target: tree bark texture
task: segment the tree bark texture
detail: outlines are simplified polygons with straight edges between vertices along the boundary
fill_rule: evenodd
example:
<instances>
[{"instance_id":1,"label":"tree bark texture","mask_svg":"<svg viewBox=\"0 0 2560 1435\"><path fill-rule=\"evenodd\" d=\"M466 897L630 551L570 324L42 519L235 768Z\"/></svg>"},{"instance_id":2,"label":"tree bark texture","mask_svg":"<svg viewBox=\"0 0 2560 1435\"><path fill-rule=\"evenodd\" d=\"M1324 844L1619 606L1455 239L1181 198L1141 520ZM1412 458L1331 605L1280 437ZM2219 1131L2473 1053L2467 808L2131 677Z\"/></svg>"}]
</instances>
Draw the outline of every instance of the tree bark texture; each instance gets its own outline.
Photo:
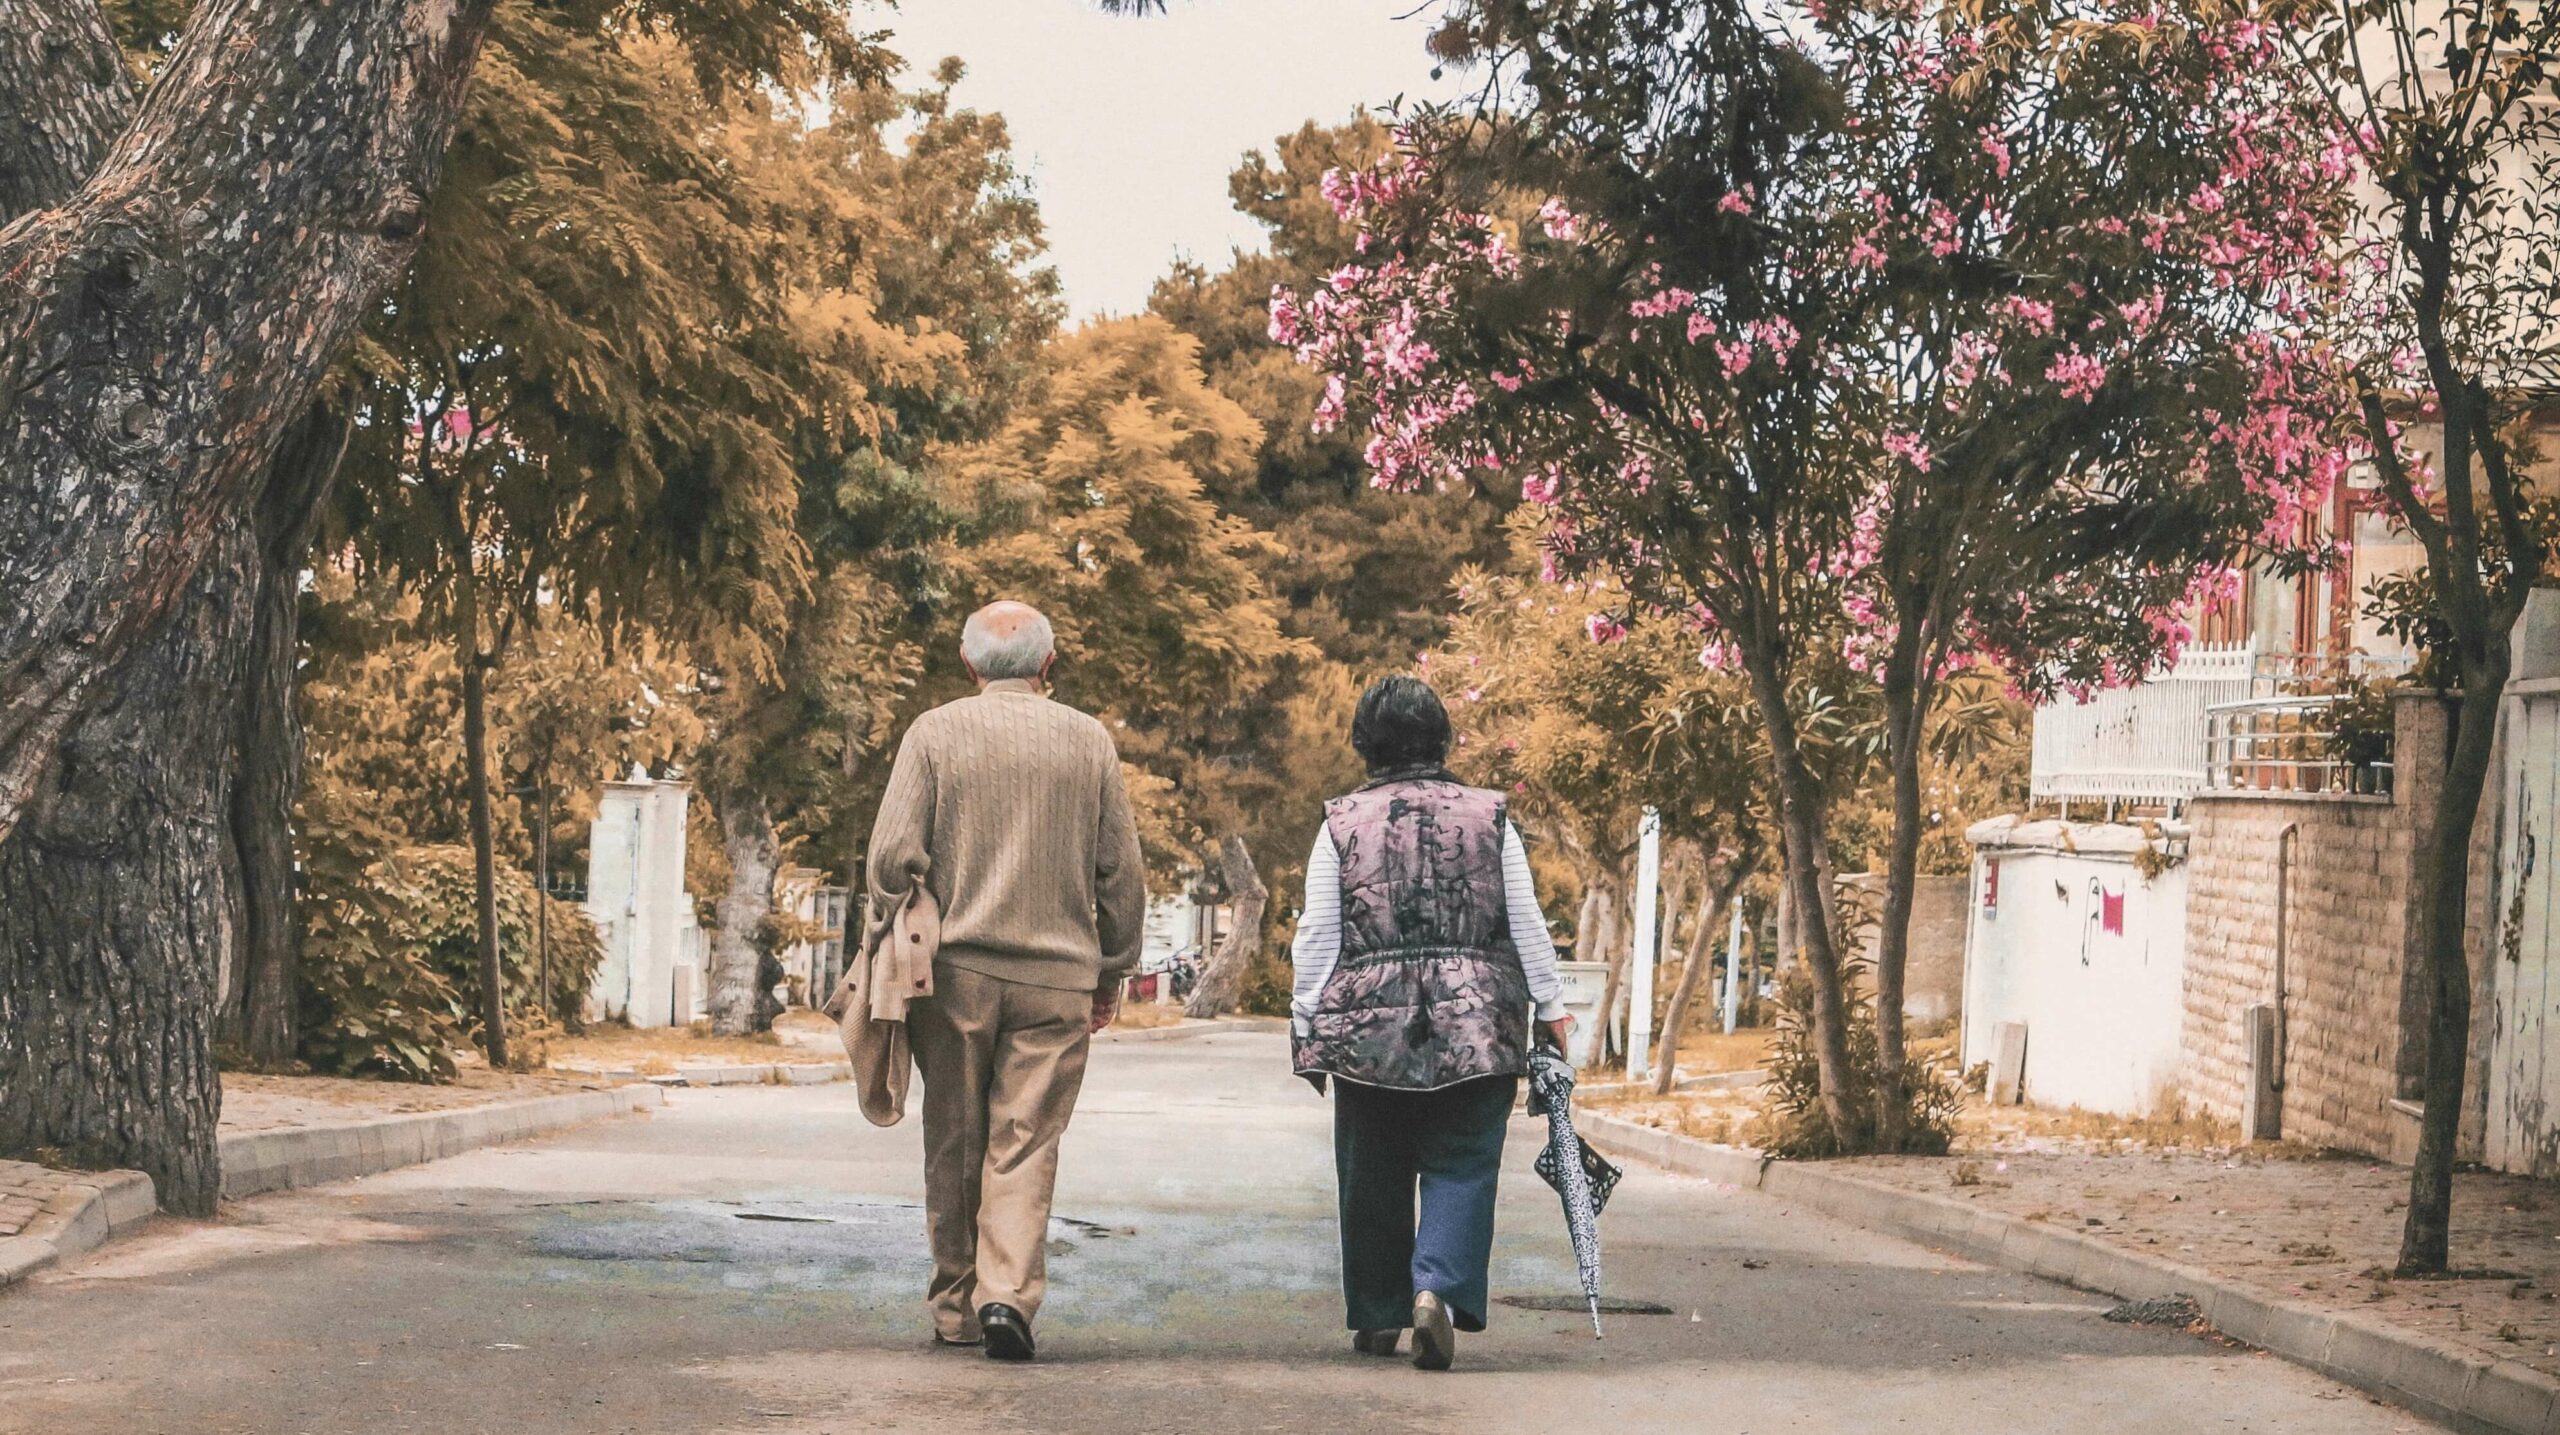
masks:
<instances>
[{"instance_id":1,"label":"tree bark texture","mask_svg":"<svg viewBox=\"0 0 2560 1435\"><path fill-rule=\"evenodd\" d=\"M210 1214L220 1187L214 1127L221 1097L211 1052L220 981L239 948L245 921L231 825L233 747L248 713L235 703L278 537L305 520L261 507L261 525L220 524L205 565L180 581L179 604L120 666L100 661L92 710L51 714L61 745L35 768L37 804L21 841L0 844L0 948L10 955L0 1018L0 1150L59 1149L83 1164L138 1167L153 1175L164 1204L185 1214ZM71 200L133 117L137 100L102 16L93 4L0 2L0 221L24 220L0 234L1 250L50 217L26 212ZM294 475L333 468L340 439L302 425L278 460ZM0 313L23 295L16 270L0 278ZM305 538L288 538L296 570ZM289 1024L273 1057L290 1055ZM0 401L0 429L9 426L11 407ZM290 1020L291 990L276 1006ZM25 422L0 441L27 437ZM290 605L292 572L281 581Z\"/></svg>"},{"instance_id":2,"label":"tree bark texture","mask_svg":"<svg viewBox=\"0 0 2560 1435\"><path fill-rule=\"evenodd\" d=\"M314 517L345 452L352 428L347 413L324 400L309 410L280 449L255 510L257 565L252 636L246 664L237 771L230 807L241 882L242 928L236 963L226 989L220 1038L260 1066L289 1062L297 1046L296 1006L301 929L296 898L293 820L305 748L296 700L300 579L313 535Z\"/></svg>"},{"instance_id":3,"label":"tree bark texture","mask_svg":"<svg viewBox=\"0 0 2560 1435\"><path fill-rule=\"evenodd\" d=\"M254 619L256 544L245 526L233 525L190 584L172 621L98 690L99 704L70 729L11 840L0 844L0 1154L20 1156L53 1147L77 1167L140 1169L154 1178L163 1207L191 1217L212 1215L221 1185L215 1135L221 1093L213 1053L220 967L238 943L239 906L229 803L243 664Z\"/></svg>"},{"instance_id":4,"label":"tree bark texture","mask_svg":"<svg viewBox=\"0 0 2560 1435\"><path fill-rule=\"evenodd\" d=\"M408 263L495 0L346 0L324 5L202 0L149 92L77 191L0 227L0 842L6 840L73 726L187 595L197 568L238 523L279 445L382 292ZM123 69L105 65L96 0L0 0L0 84L21 95L18 72L33 62L98 75L80 102L112 107ZM55 123L64 111L13 100L19 126ZM35 167L20 162L14 183L32 186Z\"/></svg>"},{"instance_id":5,"label":"tree bark texture","mask_svg":"<svg viewBox=\"0 0 2560 1435\"><path fill-rule=\"evenodd\" d=\"M138 99L114 36L99 5L68 0L0 0L0 222L65 200L86 181L133 116Z\"/></svg>"},{"instance_id":6,"label":"tree bark texture","mask_svg":"<svg viewBox=\"0 0 2560 1435\"><path fill-rule=\"evenodd\" d=\"M1194 1018L1214 1018L1233 1008L1240 997L1246 975L1259 952L1269 894L1243 838L1229 835L1221 843L1221 871L1233 917L1230 932L1218 945L1185 1006L1185 1015Z\"/></svg>"},{"instance_id":7,"label":"tree bark texture","mask_svg":"<svg viewBox=\"0 0 2560 1435\"><path fill-rule=\"evenodd\" d=\"M770 811L762 794L723 789L712 796L732 877L716 908L717 923L706 986L712 1030L719 1035L738 1036L770 1028L772 1022L764 977L780 848Z\"/></svg>"}]
</instances>

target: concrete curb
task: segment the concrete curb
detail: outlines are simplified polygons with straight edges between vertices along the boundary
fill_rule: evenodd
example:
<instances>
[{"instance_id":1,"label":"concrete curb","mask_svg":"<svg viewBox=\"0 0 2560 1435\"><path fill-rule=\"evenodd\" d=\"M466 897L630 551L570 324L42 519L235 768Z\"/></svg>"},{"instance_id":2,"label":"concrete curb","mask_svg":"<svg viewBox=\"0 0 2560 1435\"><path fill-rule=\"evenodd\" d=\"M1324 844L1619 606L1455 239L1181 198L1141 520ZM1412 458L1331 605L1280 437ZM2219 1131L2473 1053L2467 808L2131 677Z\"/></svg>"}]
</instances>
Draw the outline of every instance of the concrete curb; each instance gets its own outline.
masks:
<instances>
[{"instance_id":1,"label":"concrete curb","mask_svg":"<svg viewBox=\"0 0 2560 1435\"><path fill-rule=\"evenodd\" d=\"M231 1199L371 1175L665 1103L664 1092L657 1086L644 1084L529 1098L455 1110L396 1115L338 1125L233 1134L220 1139L224 1198Z\"/></svg>"},{"instance_id":2,"label":"concrete curb","mask_svg":"<svg viewBox=\"0 0 2560 1435\"><path fill-rule=\"evenodd\" d=\"M631 1068L591 1071L568 1068L556 1068L564 1074L588 1077L601 1081L648 1084L672 1088L742 1085L813 1085L851 1079L851 1069L848 1061L822 1061L685 1067L670 1072L646 1073Z\"/></svg>"},{"instance_id":3,"label":"concrete curb","mask_svg":"<svg viewBox=\"0 0 2560 1435\"><path fill-rule=\"evenodd\" d=\"M1766 1073L1758 1068L1738 1071L1706 1074L1682 1078L1675 1082L1673 1091L1727 1090L1752 1088L1764 1084L1767 1078ZM1586 1099L1602 1097L1641 1096L1652 1094L1652 1082L1619 1082L1578 1086L1577 1095Z\"/></svg>"},{"instance_id":4,"label":"concrete curb","mask_svg":"<svg viewBox=\"0 0 2560 1435\"><path fill-rule=\"evenodd\" d=\"M96 1247L113 1236L150 1220L157 1212L156 1190L149 1176L132 1170L91 1174L65 1188L78 1197L65 1209L47 1209L17 1235L0 1239L0 1289Z\"/></svg>"},{"instance_id":5,"label":"concrete curb","mask_svg":"<svg viewBox=\"0 0 2560 1435\"><path fill-rule=\"evenodd\" d=\"M2137 1254L2097 1238L1980 1208L1972 1203L1886 1185L1801 1163L1775 1161L1749 1149L1714 1145L1592 1112L1577 1118L1578 1127L1612 1153L1766 1194L1929 1247L2131 1301L2183 1294L2193 1297L2214 1329L2456 1429L2493 1435L2560 1435L2560 1381L2519 1362L2501 1360L2355 1313L2333 1311L2169 1260Z\"/></svg>"},{"instance_id":6,"label":"concrete curb","mask_svg":"<svg viewBox=\"0 0 2560 1435\"><path fill-rule=\"evenodd\" d=\"M736 1085L817 1085L852 1079L851 1065L846 1060L830 1062L782 1063L680 1069L675 1072L648 1076L645 1080L659 1087L702 1087Z\"/></svg>"},{"instance_id":7,"label":"concrete curb","mask_svg":"<svg viewBox=\"0 0 2560 1435\"><path fill-rule=\"evenodd\" d=\"M1108 1044L1136 1043L1181 1040L1223 1033L1250 1032L1286 1032L1287 1021L1277 1018L1220 1018L1175 1026L1128 1030L1106 1029L1099 1039Z\"/></svg>"}]
</instances>

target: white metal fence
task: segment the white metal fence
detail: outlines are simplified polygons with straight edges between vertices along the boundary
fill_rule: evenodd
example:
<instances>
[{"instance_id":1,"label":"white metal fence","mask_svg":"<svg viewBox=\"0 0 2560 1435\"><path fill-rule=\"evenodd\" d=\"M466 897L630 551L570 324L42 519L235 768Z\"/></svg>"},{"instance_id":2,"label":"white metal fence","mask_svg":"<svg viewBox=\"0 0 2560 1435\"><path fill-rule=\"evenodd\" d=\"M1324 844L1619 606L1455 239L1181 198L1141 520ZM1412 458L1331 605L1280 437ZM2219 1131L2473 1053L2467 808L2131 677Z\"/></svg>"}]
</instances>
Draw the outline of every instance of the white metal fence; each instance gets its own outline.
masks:
<instances>
[{"instance_id":1,"label":"white metal fence","mask_svg":"<svg viewBox=\"0 0 2560 1435\"><path fill-rule=\"evenodd\" d=\"M2392 757L2388 729L2351 736L2345 732L2346 701L2335 694L2262 699L2218 705L2207 711L2205 735L2208 785L2212 790L2271 792L2317 795L2389 795L2392 791Z\"/></svg>"},{"instance_id":2,"label":"white metal fence","mask_svg":"<svg viewBox=\"0 0 2560 1435\"><path fill-rule=\"evenodd\" d=\"M2034 715L2031 792L2038 799L2118 801L2143 804L2180 802L2207 786L2207 714L2210 709L2252 697L2256 659L2247 644L2189 647L2175 667L2135 687L2104 691L2081 703L2059 702L2038 710Z\"/></svg>"}]
</instances>

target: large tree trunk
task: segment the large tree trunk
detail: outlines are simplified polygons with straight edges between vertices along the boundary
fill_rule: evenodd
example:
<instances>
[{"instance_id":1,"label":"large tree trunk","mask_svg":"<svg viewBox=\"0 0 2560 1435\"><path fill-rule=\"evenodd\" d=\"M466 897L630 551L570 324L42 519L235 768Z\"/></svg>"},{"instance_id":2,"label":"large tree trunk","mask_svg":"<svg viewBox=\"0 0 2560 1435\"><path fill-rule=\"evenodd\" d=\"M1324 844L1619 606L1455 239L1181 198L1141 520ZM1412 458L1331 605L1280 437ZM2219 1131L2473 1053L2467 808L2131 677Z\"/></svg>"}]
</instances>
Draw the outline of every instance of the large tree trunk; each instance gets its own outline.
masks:
<instances>
[{"instance_id":1,"label":"large tree trunk","mask_svg":"<svg viewBox=\"0 0 2560 1435\"><path fill-rule=\"evenodd\" d=\"M262 597L262 538L182 486L251 477L242 497L255 498L267 460L222 389L254 395L273 374L194 370L136 339L190 303L170 287L203 252L135 252L136 234L94 224L116 201L21 217L27 211L72 200L135 114L136 98L101 12L81 0L0 0L0 222L13 285L0 299L0 377L39 397L34 419L0 437L0 633L36 641L0 647L0 838L33 794L19 838L0 847L0 1151L58 1150L82 1165L139 1167L153 1176L164 1205L185 1214L211 1214L220 1186L215 1132L221 1096L211 1048L222 972L237 951L241 921L229 797L243 661ZM57 541L47 524L113 558L116 533L184 520L209 558L201 568L114 565L82 571L78 543ZM166 416L150 404L191 386L194 417L227 415L235 442L185 450L183 425L164 451L138 448L131 430ZM130 187L138 170L185 150L163 146L172 111L160 108L160 134L139 126L108 171ZM228 336L254 362L277 299L297 292L288 272ZM105 613L135 600L97 644L60 647L58 622L71 610ZM202 98L236 78L199 68L163 87ZM295 176L255 173L270 149L237 177L294 190ZM81 403L119 421L112 432L80 428ZM102 315L145 327L114 334L79 331ZM188 362L223 349L209 339ZM211 206L188 221L224 220ZM66 295L65 274L90 292Z\"/></svg>"},{"instance_id":2,"label":"large tree trunk","mask_svg":"<svg viewBox=\"0 0 2560 1435\"><path fill-rule=\"evenodd\" d=\"M280 450L255 514L259 567L231 816L241 879L242 937L235 971L227 984L221 1038L260 1067L287 1063L295 1053L300 922L297 907L292 823L305 749L296 701L301 574L311 541L316 510L337 471L352 430L348 414L326 401L315 405Z\"/></svg>"},{"instance_id":3,"label":"large tree trunk","mask_svg":"<svg viewBox=\"0 0 2560 1435\"><path fill-rule=\"evenodd\" d=\"M192 580L176 615L101 689L100 704L73 726L13 837L0 845L0 1155L25 1157L49 1147L80 1168L136 1168L152 1176L164 1207L181 1215L211 1216L221 1188L216 1133L221 1093L212 1049L221 966L237 948L238 900L229 805L241 664L253 619L258 554L247 529L236 526Z\"/></svg>"},{"instance_id":4,"label":"large tree trunk","mask_svg":"<svg viewBox=\"0 0 2560 1435\"><path fill-rule=\"evenodd\" d=\"M1185 1006L1185 1015L1194 1018L1214 1018L1234 1007L1241 993L1244 979L1260 949L1261 931L1269 895L1243 838L1229 835L1221 844L1222 875L1232 913L1232 925L1226 939L1219 944Z\"/></svg>"},{"instance_id":5,"label":"large tree trunk","mask_svg":"<svg viewBox=\"0 0 2560 1435\"><path fill-rule=\"evenodd\" d=\"M771 1027L763 978L780 847L766 801L760 793L723 788L713 794L714 812L723 834L723 848L732 870L729 885L718 904L706 1000L714 1033L738 1037Z\"/></svg>"},{"instance_id":6,"label":"large tree trunk","mask_svg":"<svg viewBox=\"0 0 2560 1435\"><path fill-rule=\"evenodd\" d=\"M1675 1084L1678 1047L1685 1028L1688 1009L1702 983L1703 973L1712 961L1714 937L1719 917L1726 911L1750 873L1750 863L1738 857L1728 862L1723 873L1700 882L1700 899L1682 973L1669 998L1659 1042L1658 1068L1653 1079L1656 1094L1668 1094ZM1741 980L1740 951L1727 953L1727 982Z\"/></svg>"},{"instance_id":7,"label":"large tree trunk","mask_svg":"<svg viewBox=\"0 0 2560 1435\"><path fill-rule=\"evenodd\" d=\"M75 191L0 227L0 385L9 417L0 427L0 841L5 841L81 713L107 698L121 667L177 609L203 559L234 529L285 433L411 253L495 0L342 0L329 6L202 0L139 109ZM39 98L8 101L9 188L32 194L76 171L68 161L24 159L27 132L50 132L131 104L96 0L0 0L0 92Z\"/></svg>"}]
</instances>

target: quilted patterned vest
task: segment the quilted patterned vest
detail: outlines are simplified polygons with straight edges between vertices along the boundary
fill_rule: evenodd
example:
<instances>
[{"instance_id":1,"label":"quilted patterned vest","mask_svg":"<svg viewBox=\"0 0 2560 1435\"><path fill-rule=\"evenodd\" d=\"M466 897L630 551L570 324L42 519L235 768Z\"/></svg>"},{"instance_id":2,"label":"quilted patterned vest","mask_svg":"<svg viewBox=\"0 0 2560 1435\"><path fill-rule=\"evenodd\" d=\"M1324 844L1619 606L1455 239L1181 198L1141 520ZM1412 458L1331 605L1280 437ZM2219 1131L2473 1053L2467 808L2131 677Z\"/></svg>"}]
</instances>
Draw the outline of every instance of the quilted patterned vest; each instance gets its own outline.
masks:
<instances>
[{"instance_id":1,"label":"quilted patterned vest","mask_svg":"<svg viewBox=\"0 0 2560 1435\"><path fill-rule=\"evenodd\" d=\"M1501 795L1438 776L1377 782L1326 804L1327 827L1340 860L1342 932L1339 960L1314 1005L1310 1033L1293 1041L1295 1071L1388 1088L1429 1091L1479 1077L1519 1074L1525 1069L1532 1001L1509 928L1501 859L1507 812Z\"/></svg>"}]
</instances>

